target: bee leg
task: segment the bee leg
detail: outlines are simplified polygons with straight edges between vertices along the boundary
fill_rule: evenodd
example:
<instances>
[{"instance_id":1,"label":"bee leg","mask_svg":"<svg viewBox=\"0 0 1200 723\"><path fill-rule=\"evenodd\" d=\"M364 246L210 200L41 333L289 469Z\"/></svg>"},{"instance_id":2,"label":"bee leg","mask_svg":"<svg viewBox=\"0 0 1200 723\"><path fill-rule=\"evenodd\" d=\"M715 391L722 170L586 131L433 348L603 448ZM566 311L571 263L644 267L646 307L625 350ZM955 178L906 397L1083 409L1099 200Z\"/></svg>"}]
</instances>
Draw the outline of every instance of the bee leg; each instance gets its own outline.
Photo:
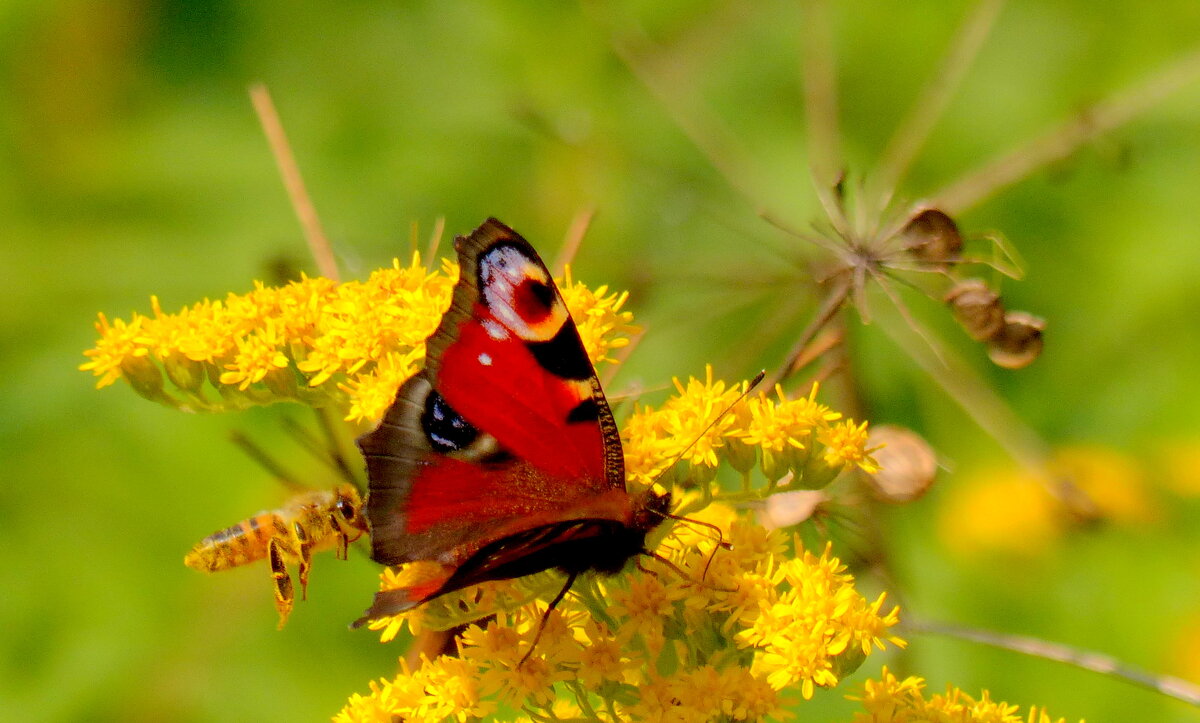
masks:
<instances>
[{"instance_id":1,"label":"bee leg","mask_svg":"<svg viewBox=\"0 0 1200 723\"><path fill-rule=\"evenodd\" d=\"M344 560L348 560L348 548L349 542L348 535L340 530L341 529L337 513L329 514L329 526L331 530L337 531L337 545L335 553L337 559Z\"/></svg>"},{"instance_id":2,"label":"bee leg","mask_svg":"<svg viewBox=\"0 0 1200 723\"><path fill-rule=\"evenodd\" d=\"M268 554L272 577L276 607L280 616L278 627L280 630L284 627L293 607L294 593L292 581L286 567L286 562L282 546L277 539L272 538L268 545Z\"/></svg>"},{"instance_id":3,"label":"bee leg","mask_svg":"<svg viewBox=\"0 0 1200 723\"><path fill-rule=\"evenodd\" d=\"M312 547L311 543L306 542L301 544L299 551L299 577L302 595L302 600L307 600L307 589L309 574L311 567L311 561Z\"/></svg>"}]
</instances>

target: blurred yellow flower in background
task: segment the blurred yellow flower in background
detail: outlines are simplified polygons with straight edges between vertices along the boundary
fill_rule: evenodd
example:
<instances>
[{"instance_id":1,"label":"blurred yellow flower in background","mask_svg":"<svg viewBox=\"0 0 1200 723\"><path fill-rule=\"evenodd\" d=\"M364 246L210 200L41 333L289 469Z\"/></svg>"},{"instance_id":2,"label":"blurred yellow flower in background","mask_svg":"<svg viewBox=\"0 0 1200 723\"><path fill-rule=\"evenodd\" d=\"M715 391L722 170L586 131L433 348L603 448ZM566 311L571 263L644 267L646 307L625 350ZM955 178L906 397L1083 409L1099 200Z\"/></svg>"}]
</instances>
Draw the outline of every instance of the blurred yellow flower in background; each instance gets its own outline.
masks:
<instances>
[{"instance_id":1,"label":"blurred yellow flower in background","mask_svg":"<svg viewBox=\"0 0 1200 723\"><path fill-rule=\"evenodd\" d=\"M1059 447L1047 464L1051 485L1068 483L1086 495L1086 508L1069 508L1051 494L1045 480L1013 466L988 468L975 475L962 478L947 492L938 515L938 530L944 544L952 551L969 558L994 554L1033 558L1051 552L1064 535L1081 524L1099 520L1121 525L1147 524L1160 519L1162 512L1141 466L1133 456L1098 444Z\"/></svg>"},{"instance_id":2,"label":"blurred yellow flower in background","mask_svg":"<svg viewBox=\"0 0 1200 723\"><path fill-rule=\"evenodd\" d=\"M949 489L938 513L938 532L943 544L953 553L970 558L997 554L1031 558L1043 555L1062 534L1064 523L1055 501L1034 477L1010 469L991 469L971 478L962 479Z\"/></svg>"},{"instance_id":3,"label":"blurred yellow flower in background","mask_svg":"<svg viewBox=\"0 0 1200 723\"><path fill-rule=\"evenodd\" d=\"M1156 522L1161 516L1161 510L1149 486L1142 465L1130 454L1113 448L1097 445L1064 446L1056 450L1049 466L1051 473L1070 482L1087 494L1101 518L1120 524L1142 524Z\"/></svg>"},{"instance_id":4,"label":"blurred yellow flower in background","mask_svg":"<svg viewBox=\"0 0 1200 723\"><path fill-rule=\"evenodd\" d=\"M1158 450L1156 455L1157 479L1164 488L1180 497L1191 498L1200 497L1200 440L1176 440L1165 444Z\"/></svg>"},{"instance_id":5,"label":"blurred yellow flower in background","mask_svg":"<svg viewBox=\"0 0 1200 723\"><path fill-rule=\"evenodd\" d=\"M1168 669L1180 677L1200 684L1200 609L1197 609L1191 616L1184 619L1176 626L1177 632L1173 637L1171 647L1169 651Z\"/></svg>"}]
</instances>

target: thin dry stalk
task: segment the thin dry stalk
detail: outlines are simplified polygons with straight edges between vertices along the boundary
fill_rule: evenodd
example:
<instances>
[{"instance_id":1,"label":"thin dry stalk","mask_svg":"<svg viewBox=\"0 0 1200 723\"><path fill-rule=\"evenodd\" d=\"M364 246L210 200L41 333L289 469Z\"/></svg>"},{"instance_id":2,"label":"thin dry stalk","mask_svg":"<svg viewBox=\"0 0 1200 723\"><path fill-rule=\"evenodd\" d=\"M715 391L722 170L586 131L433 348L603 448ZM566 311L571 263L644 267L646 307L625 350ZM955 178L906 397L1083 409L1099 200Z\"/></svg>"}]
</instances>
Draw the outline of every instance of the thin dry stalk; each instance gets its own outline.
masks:
<instances>
[{"instance_id":1,"label":"thin dry stalk","mask_svg":"<svg viewBox=\"0 0 1200 723\"><path fill-rule=\"evenodd\" d=\"M1001 189L1025 178L1037 170L1067 157L1088 142L1123 125L1185 87L1200 81L1200 49L1152 75L1128 89L1094 105L1022 146L987 163L982 167L933 194L933 205L952 216L956 216L983 201Z\"/></svg>"},{"instance_id":2,"label":"thin dry stalk","mask_svg":"<svg viewBox=\"0 0 1200 723\"><path fill-rule=\"evenodd\" d=\"M253 84L249 89L250 96L278 167L286 190L320 274L335 281L339 280L337 263L328 240L321 226L315 207L310 199L281 122L268 90L264 84Z\"/></svg>"},{"instance_id":3,"label":"thin dry stalk","mask_svg":"<svg viewBox=\"0 0 1200 723\"><path fill-rule=\"evenodd\" d=\"M802 29L803 37L802 71L809 164L818 198L835 229L844 237L849 237L850 233L841 202L836 191L844 171L838 122L837 88L831 24L825 0L808 0L801 4L803 15Z\"/></svg>"},{"instance_id":4,"label":"thin dry stalk","mask_svg":"<svg viewBox=\"0 0 1200 723\"><path fill-rule=\"evenodd\" d=\"M736 136L729 132L722 122L694 100L696 74L692 64L681 63L666 49L661 48L636 28L628 26L618 29L610 28L610 42L614 52L655 98L671 119L723 177L733 190L741 195L754 207L758 207L757 199L763 198L763 190L756 187L757 175L744 160L747 156ZM592 2L583 2L584 6L597 21L612 25L603 16L608 7Z\"/></svg>"},{"instance_id":5,"label":"thin dry stalk","mask_svg":"<svg viewBox=\"0 0 1200 723\"><path fill-rule=\"evenodd\" d=\"M909 625L915 632L939 635L989 645L994 647L1067 664L1118 679L1162 694L1200 708L1200 686L1175 677L1147 672L1134 667L1105 654L1073 647L1028 636L1008 634L951 624L926 621Z\"/></svg>"},{"instance_id":6,"label":"thin dry stalk","mask_svg":"<svg viewBox=\"0 0 1200 723\"><path fill-rule=\"evenodd\" d=\"M801 333L785 358L785 362L768 379L768 388L772 388L792 374L799 366L798 361L805 356L810 344L820 331L830 323L844 307L851 290L851 285L842 279L829 289L820 307L807 326Z\"/></svg>"},{"instance_id":7,"label":"thin dry stalk","mask_svg":"<svg viewBox=\"0 0 1200 723\"><path fill-rule=\"evenodd\" d=\"M561 277L566 267L571 264L578 251L595 215L595 207L590 207L581 210L575 214L570 223L561 248L552 266L552 276Z\"/></svg>"},{"instance_id":8,"label":"thin dry stalk","mask_svg":"<svg viewBox=\"0 0 1200 723\"><path fill-rule=\"evenodd\" d=\"M981 0L970 15L965 19L936 73L918 95L908 115L892 136L882 155L876 172L870 180L875 193L869 193L868 197L879 195L873 212L880 216L890 203L899 184L928 139L986 40L1003 5L1005 0Z\"/></svg>"}]
</instances>

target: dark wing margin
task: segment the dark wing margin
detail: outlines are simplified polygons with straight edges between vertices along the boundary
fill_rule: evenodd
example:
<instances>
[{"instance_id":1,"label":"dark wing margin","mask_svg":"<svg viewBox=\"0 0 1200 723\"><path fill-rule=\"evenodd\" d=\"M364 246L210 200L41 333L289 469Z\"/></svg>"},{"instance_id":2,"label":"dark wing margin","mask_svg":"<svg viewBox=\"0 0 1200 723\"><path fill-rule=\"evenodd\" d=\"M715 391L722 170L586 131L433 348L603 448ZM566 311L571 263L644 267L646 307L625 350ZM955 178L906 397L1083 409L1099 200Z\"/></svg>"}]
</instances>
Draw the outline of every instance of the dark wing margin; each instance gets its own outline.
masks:
<instances>
[{"instance_id":1,"label":"dark wing margin","mask_svg":"<svg viewBox=\"0 0 1200 723\"><path fill-rule=\"evenodd\" d=\"M492 216L469 235L457 237L455 241L460 267L460 277L454 291L454 301L435 333L427 343L427 353L430 359L440 359L445 350L457 337L457 326L470 315L470 306L480 301L479 259L498 243L516 247L524 257L540 266L548 278L553 278L538 252L518 233ZM603 442L606 485L613 488L625 490L624 463L619 430L576 326L568 311L566 323L552 342L533 343L528 346L536 358L543 348L551 349L560 356L579 361L564 362L563 378L586 379L592 389L585 416L578 421L592 417L599 426ZM553 373L553 366L542 362L542 367ZM561 293L554 284L555 295L562 301ZM586 378L579 370L586 367ZM465 305L466 313L458 313Z\"/></svg>"}]
</instances>

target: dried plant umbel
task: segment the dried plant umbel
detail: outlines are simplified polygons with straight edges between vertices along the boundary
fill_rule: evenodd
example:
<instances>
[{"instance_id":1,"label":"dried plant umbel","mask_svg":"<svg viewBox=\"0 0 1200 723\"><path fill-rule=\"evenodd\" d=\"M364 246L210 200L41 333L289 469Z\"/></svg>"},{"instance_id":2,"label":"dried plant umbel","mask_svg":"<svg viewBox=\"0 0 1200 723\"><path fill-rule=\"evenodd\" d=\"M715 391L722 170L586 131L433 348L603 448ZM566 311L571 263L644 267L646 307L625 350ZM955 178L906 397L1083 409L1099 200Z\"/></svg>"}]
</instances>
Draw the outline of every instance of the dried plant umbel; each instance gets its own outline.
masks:
<instances>
[{"instance_id":1,"label":"dried plant umbel","mask_svg":"<svg viewBox=\"0 0 1200 723\"><path fill-rule=\"evenodd\" d=\"M903 182L987 38L1003 6L1003 0L981 0L969 7L943 58L886 145L876 165L863 174L848 172L842 153L831 17L838 9L826 0L803 0L797 22L803 44L801 61L807 156L821 215L802 232L777 203L765 203L772 193L748 153L705 101L710 68L731 28L754 15L747 5L723 3L722 12L705 14L691 27L674 29L668 42L652 39L638 23L614 19L615 10L588 3L598 20L611 29L614 50L727 182L769 221L824 251L809 267L819 298L807 324L789 336L794 342L769 379L787 384L819 360L814 376L842 375L854 394L853 361L843 348L849 307L856 307L864 322L871 316L865 302L869 285L878 287L907 325L879 324L887 336L933 380L1067 511L1086 505L1086 493L1056 478L1049 469L1049 447L976 372L916 321L902 303L896 286L915 287L930 299L945 300L963 328L984 347L992 363L1015 370L1031 363L1041 352L1047 322L1026 312L1006 310L994 280L973 285L972 294L954 288L979 274L980 263L1015 278L1020 264L999 237L992 237L992 254L973 255L956 222L969 210L993 194L1074 153L1080 147L1135 118L1170 95L1200 80L1200 49L1191 50L1124 89L1117 91L916 201L901 195ZM1191 703L1200 695L1141 676L1138 682Z\"/></svg>"},{"instance_id":2,"label":"dried plant umbel","mask_svg":"<svg viewBox=\"0 0 1200 723\"><path fill-rule=\"evenodd\" d=\"M1119 127L1200 78L1200 52L1189 53L982 164L917 200L905 199L900 188L984 44L1004 4L1001 0L982 0L969 9L925 86L920 90L873 167L862 173L848 171L842 155L837 76L832 43L833 6L824 0L808 0L800 4L801 66L808 165L821 216L800 232L787 214L762 200L772 195L741 143L703 101L707 73L729 28L745 21L750 11L733 3L726 14L699 14L694 28L676 29L669 43L650 37L637 22L623 21L616 10L585 3L595 19L611 33L613 49L718 172L764 218L824 252L809 268L820 296L807 324L790 334L793 343L767 380L786 382L817 360L816 377L849 370L849 361L839 342L845 338L846 310L855 306L867 321L872 316L865 303L868 286L878 287L911 331L879 326L1020 465L1036 472L1048 492L1065 503L1067 499L1046 470L1047 446L956 353L915 320L901 301L898 286L916 287L927 297L940 301L955 285L992 268L1000 276L1020 278L1021 261L1000 234L959 231L959 218L999 191L1068 156L1086 144ZM1015 369L1036 359L1044 340L1046 322L1030 314L1005 310L1003 329L979 338L992 362ZM792 291L788 300L804 298ZM994 279L987 285L999 293Z\"/></svg>"}]
</instances>

